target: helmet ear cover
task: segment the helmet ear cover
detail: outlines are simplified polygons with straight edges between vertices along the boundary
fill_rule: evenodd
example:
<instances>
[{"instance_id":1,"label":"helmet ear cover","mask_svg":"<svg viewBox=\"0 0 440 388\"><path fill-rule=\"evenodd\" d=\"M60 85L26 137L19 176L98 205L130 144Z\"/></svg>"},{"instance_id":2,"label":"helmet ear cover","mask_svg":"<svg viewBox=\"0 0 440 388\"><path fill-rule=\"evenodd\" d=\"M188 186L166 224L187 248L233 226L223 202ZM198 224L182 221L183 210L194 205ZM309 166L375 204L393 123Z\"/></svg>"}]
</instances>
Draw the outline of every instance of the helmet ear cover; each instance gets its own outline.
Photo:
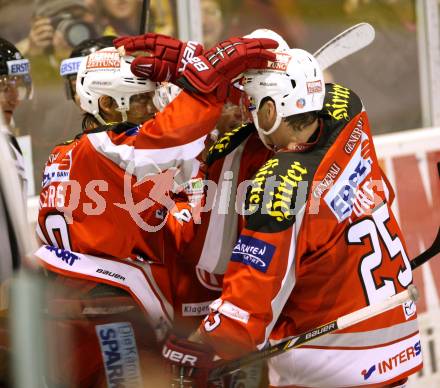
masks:
<instances>
[{"instance_id":1,"label":"helmet ear cover","mask_svg":"<svg viewBox=\"0 0 440 388\"><path fill-rule=\"evenodd\" d=\"M116 102L118 111L122 113L123 120L125 121L127 116L127 112L130 108L130 97L139 94L156 91L156 83L144 78L140 78L133 75L130 69L130 63L134 58L128 56L120 57L118 51L113 47L109 47L98 51L89 55L82 60L78 72L76 83L76 91L80 99L81 108L86 112L94 115L101 124L106 124L99 112L99 98L104 95L112 97Z\"/></svg>"}]
</instances>

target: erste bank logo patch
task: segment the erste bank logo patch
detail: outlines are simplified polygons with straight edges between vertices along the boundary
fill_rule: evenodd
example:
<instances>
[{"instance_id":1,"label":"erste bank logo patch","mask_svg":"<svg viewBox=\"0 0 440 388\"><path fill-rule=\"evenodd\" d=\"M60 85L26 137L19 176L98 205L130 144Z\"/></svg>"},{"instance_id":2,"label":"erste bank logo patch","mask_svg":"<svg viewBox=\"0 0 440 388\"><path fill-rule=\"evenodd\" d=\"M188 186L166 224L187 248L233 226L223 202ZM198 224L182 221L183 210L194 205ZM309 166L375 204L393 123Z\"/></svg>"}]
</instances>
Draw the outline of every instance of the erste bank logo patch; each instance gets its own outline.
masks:
<instances>
[{"instance_id":1,"label":"erste bank logo patch","mask_svg":"<svg viewBox=\"0 0 440 388\"><path fill-rule=\"evenodd\" d=\"M358 147L353 153L352 157L332 186L324 196L325 201L339 222L341 222L351 216L357 199L357 194L361 189L363 183L371 173L373 163L369 153L368 136L362 132L361 141L365 143L365 147Z\"/></svg>"},{"instance_id":2,"label":"erste bank logo patch","mask_svg":"<svg viewBox=\"0 0 440 388\"><path fill-rule=\"evenodd\" d=\"M276 248L275 246L259 239L248 236L240 236L232 252L231 261L236 262L240 262L253 268L261 272L266 273L271 261Z\"/></svg>"},{"instance_id":3,"label":"erste bank logo patch","mask_svg":"<svg viewBox=\"0 0 440 388\"><path fill-rule=\"evenodd\" d=\"M44 188L50 184L56 182L66 182L70 180L70 172L72 161L72 150L69 150L62 158L61 160L58 160L59 153L55 155L51 154L47 163L43 174L42 187Z\"/></svg>"}]
</instances>

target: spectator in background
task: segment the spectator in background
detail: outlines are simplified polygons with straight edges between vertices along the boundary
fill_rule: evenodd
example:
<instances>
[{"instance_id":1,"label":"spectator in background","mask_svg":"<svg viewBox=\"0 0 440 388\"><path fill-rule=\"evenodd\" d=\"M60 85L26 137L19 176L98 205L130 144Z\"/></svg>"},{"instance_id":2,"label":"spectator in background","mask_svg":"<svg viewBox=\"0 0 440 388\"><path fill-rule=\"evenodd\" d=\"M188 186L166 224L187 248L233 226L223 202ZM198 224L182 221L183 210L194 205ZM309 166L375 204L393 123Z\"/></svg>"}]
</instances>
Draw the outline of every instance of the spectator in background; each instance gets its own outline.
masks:
<instances>
[{"instance_id":1,"label":"spectator in background","mask_svg":"<svg viewBox=\"0 0 440 388\"><path fill-rule=\"evenodd\" d=\"M223 4L219 1L215 0L201 0L200 5L201 7L203 42L205 49L208 49L213 46L224 37L225 25L222 8ZM246 115L244 115L240 106L226 102L223 108L221 117L217 123L215 129L207 138L205 151L207 151L212 143L216 141L218 137L224 133L237 127L241 124L246 121Z\"/></svg>"},{"instance_id":2,"label":"spectator in background","mask_svg":"<svg viewBox=\"0 0 440 388\"><path fill-rule=\"evenodd\" d=\"M224 32L224 27L223 14L222 10L221 5L219 1L213 0L201 0L202 27L203 37L203 41L205 48L210 48L217 42L221 39Z\"/></svg>"},{"instance_id":3,"label":"spectator in background","mask_svg":"<svg viewBox=\"0 0 440 388\"><path fill-rule=\"evenodd\" d=\"M97 16L103 29L102 35L114 35L118 36L127 35L135 35L139 33L142 4L142 0L87 0L88 4L93 4L94 9ZM159 33L170 35L174 35L175 31L173 20L174 20L171 1L155 0L150 2L150 8L148 18L148 31L153 31Z\"/></svg>"},{"instance_id":4,"label":"spectator in background","mask_svg":"<svg viewBox=\"0 0 440 388\"><path fill-rule=\"evenodd\" d=\"M96 27L94 15L85 5L83 0L34 0L33 16L28 36L17 44L18 49L29 59L32 65L31 71L34 87L34 97L31 103L19 108L16 117L17 126L26 129L22 134L31 136L34 182L39 182L48 151L56 144L75 135L74 129L78 127L80 120L80 115L76 108L63 98L62 81L59 75L59 65L62 59L68 57L73 47L86 38L95 37L99 28Z\"/></svg>"},{"instance_id":5,"label":"spectator in background","mask_svg":"<svg viewBox=\"0 0 440 388\"><path fill-rule=\"evenodd\" d=\"M35 11L28 37L22 41L17 45L26 56L33 58L43 57L46 62L49 58L49 63L54 69L58 68L59 61L68 56L73 47L86 39L94 38L98 36L97 29L94 16L88 8L84 4L83 0L36 0L35 5Z\"/></svg>"}]
</instances>

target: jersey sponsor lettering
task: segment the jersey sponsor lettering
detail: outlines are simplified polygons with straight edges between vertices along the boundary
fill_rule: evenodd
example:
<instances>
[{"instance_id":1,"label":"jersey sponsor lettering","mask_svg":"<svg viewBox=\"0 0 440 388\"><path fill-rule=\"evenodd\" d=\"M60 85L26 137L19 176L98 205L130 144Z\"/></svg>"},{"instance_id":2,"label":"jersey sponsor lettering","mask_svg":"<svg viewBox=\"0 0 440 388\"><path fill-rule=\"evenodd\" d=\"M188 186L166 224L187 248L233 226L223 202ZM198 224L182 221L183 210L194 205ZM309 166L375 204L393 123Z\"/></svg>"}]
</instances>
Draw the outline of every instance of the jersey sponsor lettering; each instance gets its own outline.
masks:
<instances>
[{"instance_id":1,"label":"jersey sponsor lettering","mask_svg":"<svg viewBox=\"0 0 440 388\"><path fill-rule=\"evenodd\" d=\"M250 213L253 213L259 209L261 202L262 204L265 183L267 178L274 175L275 169L279 164L279 159L270 159L259 169L254 178L252 183L252 187L247 201L247 207Z\"/></svg>"},{"instance_id":2,"label":"jersey sponsor lettering","mask_svg":"<svg viewBox=\"0 0 440 388\"><path fill-rule=\"evenodd\" d=\"M324 178L316 185L313 191L313 196L316 198L320 198L324 192L334 184L334 180L336 179L339 174L341 168L335 161L330 167Z\"/></svg>"},{"instance_id":3,"label":"jersey sponsor lettering","mask_svg":"<svg viewBox=\"0 0 440 388\"><path fill-rule=\"evenodd\" d=\"M344 169L340 176L335 182L333 186L324 197L325 201L337 219L341 222L346 219L352 214L355 203L357 199L356 195L361 185L366 179L371 172L372 159L363 152L359 148ZM368 136L364 133L361 137L367 141L368 141Z\"/></svg>"},{"instance_id":4,"label":"jersey sponsor lettering","mask_svg":"<svg viewBox=\"0 0 440 388\"><path fill-rule=\"evenodd\" d=\"M52 246L46 245L45 248L50 252L52 252L59 258L70 266L73 266L76 261L81 259L80 258L80 257L71 252L70 251Z\"/></svg>"},{"instance_id":5,"label":"jersey sponsor lettering","mask_svg":"<svg viewBox=\"0 0 440 388\"><path fill-rule=\"evenodd\" d=\"M209 149L209 154L212 154L215 150L215 152L222 153L230 146L231 140L241 129L243 127L238 127L224 133L221 138L216 141Z\"/></svg>"},{"instance_id":6,"label":"jersey sponsor lettering","mask_svg":"<svg viewBox=\"0 0 440 388\"><path fill-rule=\"evenodd\" d=\"M213 301L204 301L206 302L192 303L182 303L182 316L186 317L191 316L204 316L210 313L209 307L212 302Z\"/></svg>"},{"instance_id":7,"label":"jersey sponsor lettering","mask_svg":"<svg viewBox=\"0 0 440 388\"><path fill-rule=\"evenodd\" d=\"M373 375L378 374L382 375L388 372L390 372L414 358L421 355L421 344L418 340L414 345L407 348L392 356L382 360L368 368L361 371L364 381L370 379Z\"/></svg>"},{"instance_id":8,"label":"jersey sponsor lettering","mask_svg":"<svg viewBox=\"0 0 440 388\"><path fill-rule=\"evenodd\" d=\"M330 116L336 120L343 120L349 121L350 118L349 111L350 89L343 87L340 85L334 84L331 91L327 94L331 95L330 101L324 104L324 106L327 110L327 112Z\"/></svg>"},{"instance_id":9,"label":"jersey sponsor lettering","mask_svg":"<svg viewBox=\"0 0 440 388\"><path fill-rule=\"evenodd\" d=\"M120 322L95 326L99 342L104 364L107 382L107 386L112 388L121 387L134 388L142 386L142 382L139 364L139 360L134 333L130 322Z\"/></svg>"},{"instance_id":10,"label":"jersey sponsor lettering","mask_svg":"<svg viewBox=\"0 0 440 388\"><path fill-rule=\"evenodd\" d=\"M344 146L344 150L347 154L351 154L359 141L362 135L363 131L362 132L363 124L363 120L361 116L358 121L355 127L351 133L348 140L347 141Z\"/></svg>"},{"instance_id":11,"label":"jersey sponsor lettering","mask_svg":"<svg viewBox=\"0 0 440 388\"><path fill-rule=\"evenodd\" d=\"M261 272L266 273L276 249L275 246L259 239L241 235L239 238L232 252L231 261L236 262L240 262L253 268Z\"/></svg>"},{"instance_id":12,"label":"jersey sponsor lettering","mask_svg":"<svg viewBox=\"0 0 440 388\"><path fill-rule=\"evenodd\" d=\"M306 168L303 162L296 160L289 160L286 153L281 152L265 163L256 173L248 190L245 205L245 215L248 221L246 227L251 230L271 233L275 233L289 228L295 223L295 217L298 212L306 203L309 183L308 178L314 175L308 172L309 167L313 169L313 164L309 163Z\"/></svg>"},{"instance_id":13,"label":"jersey sponsor lettering","mask_svg":"<svg viewBox=\"0 0 440 388\"><path fill-rule=\"evenodd\" d=\"M69 150L65 155L59 162L54 162L59 155L60 154L51 154L48 162L45 167L43 175L42 188L46 187L50 184L56 182L65 182L69 181L70 177L70 173L72 158L72 150Z\"/></svg>"},{"instance_id":14,"label":"jersey sponsor lettering","mask_svg":"<svg viewBox=\"0 0 440 388\"><path fill-rule=\"evenodd\" d=\"M280 174L279 177L281 180L276 188L268 194L273 194L271 200L265 205L268 215L272 217L278 222L291 221L295 215L293 209L291 209L291 204L296 198L295 194L299 184L307 173L307 168L303 167L300 162L295 161L290 165L285 174ZM304 204L306 199L304 195Z\"/></svg>"}]
</instances>

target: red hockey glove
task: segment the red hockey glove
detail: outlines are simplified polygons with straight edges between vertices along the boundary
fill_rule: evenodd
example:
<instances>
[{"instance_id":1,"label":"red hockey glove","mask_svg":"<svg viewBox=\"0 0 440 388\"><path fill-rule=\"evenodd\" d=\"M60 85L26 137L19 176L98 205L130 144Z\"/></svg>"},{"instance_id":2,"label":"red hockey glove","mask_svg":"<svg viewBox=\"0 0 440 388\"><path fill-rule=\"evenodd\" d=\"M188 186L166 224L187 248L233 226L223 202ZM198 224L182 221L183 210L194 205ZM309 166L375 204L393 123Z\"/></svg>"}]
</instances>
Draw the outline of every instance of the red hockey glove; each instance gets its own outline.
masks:
<instances>
[{"instance_id":1,"label":"red hockey glove","mask_svg":"<svg viewBox=\"0 0 440 388\"><path fill-rule=\"evenodd\" d=\"M203 46L195 41L183 42L177 39L164 35L152 33L131 37L127 36L115 39L113 42L116 48L123 46L127 54L132 54L137 51L150 53L152 56L138 56L131 64L131 70L133 74L139 77L146 77L156 82L169 81L173 82L178 78L188 62L193 56L197 56L203 54Z\"/></svg>"},{"instance_id":2,"label":"red hockey glove","mask_svg":"<svg viewBox=\"0 0 440 388\"><path fill-rule=\"evenodd\" d=\"M219 100L224 100L228 94L228 90L231 81L241 73L250 68L266 68L268 60L275 61L276 54L266 49L274 49L279 45L275 40L268 39L231 38L222 42L202 55L192 58L182 74L182 78L178 80L179 86L195 91L203 93L208 93L217 88L217 96Z\"/></svg>"},{"instance_id":3,"label":"red hockey glove","mask_svg":"<svg viewBox=\"0 0 440 388\"><path fill-rule=\"evenodd\" d=\"M162 355L166 361L171 367L171 374L172 386L181 387L203 388L210 387L208 380L209 371L214 368L214 353L207 345L189 341L185 339L179 339L172 334L163 346Z\"/></svg>"}]
</instances>

